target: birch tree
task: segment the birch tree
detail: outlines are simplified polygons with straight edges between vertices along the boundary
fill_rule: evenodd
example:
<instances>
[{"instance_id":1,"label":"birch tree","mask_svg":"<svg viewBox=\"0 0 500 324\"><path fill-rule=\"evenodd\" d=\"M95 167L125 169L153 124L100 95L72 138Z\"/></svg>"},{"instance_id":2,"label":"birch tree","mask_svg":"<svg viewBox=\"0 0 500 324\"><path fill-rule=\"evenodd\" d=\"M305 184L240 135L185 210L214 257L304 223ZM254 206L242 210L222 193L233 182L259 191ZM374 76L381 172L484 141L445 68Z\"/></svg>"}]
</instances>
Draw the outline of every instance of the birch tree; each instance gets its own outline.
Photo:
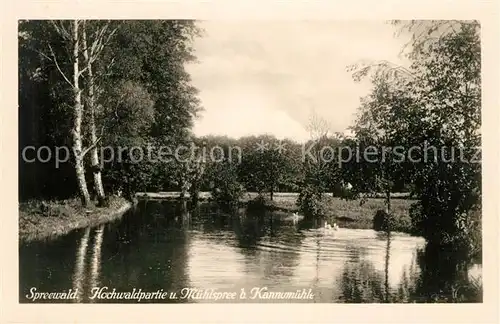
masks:
<instances>
[{"instance_id":1,"label":"birch tree","mask_svg":"<svg viewBox=\"0 0 500 324\"><path fill-rule=\"evenodd\" d=\"M89 114L90 142L91 142L90 151L90 156L93 174L94 185L98 200L100 206L103 204L105 199L105 194L102 181L98 151L98 143L102 140L97 135L96 116L98 108L97 97L97 87L95 77L93 70L93 64L97 59L104 47L115 33L116 29L110 30L110 24L106 23L101 27L98 26L95 30L92 37L88 40L87 31L91 26L85 21L83 21L82 35L83 49L83 54L85 63L87 86L87 91L86 102Z\"/></svg>"},{"instance_id":2,"label":"birch tree","mask_svg":"<svg viewBox=\"0 0 500 324\"><path fill-rule=\"evenodd\" d=\"M56 54L50 42L47 44L50 54L50 58L55 64L60 74L72 89L73 103L73 120L71 132L72 142L72 149L74 157L75 169L79 191L81 196L83 205L88 206L91 202L90 196L85 176L85 156L91 151L91 158L92 166L95 167L99 165L99 161L97 151L97 145L100 139L97 137L95 119L96 102L95 99L95 85L92 64L96 59L104 45L106 37L110 37L106 33L107 27L98 30L93 39L90 51L87 44L86 25L85 21L73 20L68 24L64 21L51 21L51 24L65 46L68 50L69 57L66 59L72 64L72 79L68 78L65 72L59 63L60 59L60 54ZM83 141L84 135L82 130L82 126L84 115L84 104L82 100L82 94L84 90L80 83L83 73L88 75L87 84L88 82L87 90L88 94L86 102L90 115L90 143L88 147L83 147ZM94 181L97 194L100 200L104 198L104 192L100 172L94 172ZM83 68L80 67L80 54L83 52L84 57Z\"/></svg>"},{"instance_id":3,"label":"birch tree","mask_svg":"<svg viewBox=\"0 0 500 324\"><path fill-rule=\"evenodd\" d=\"M80 77L84 71L80 69L79 62L79 57L81 45L81 38L80 29L81 21L77 20L72 20L67 27L64 21L53 21L51 22L56 32L65 43L68 48L69 60L72 66L72 77L71 82L59 64L58 58L50 42L48 45L51 57L61 75L71 88L73 97L73 123L71 131L72 143L72 149L74 157L75 169L79 191L81 196L82 202L84 206L88 206L91 202L90 196L85 178L84 157L88 150L83 148L82 137L82 123L83 115L82 92L80 85Z\"/></svg>"}]
</instances>

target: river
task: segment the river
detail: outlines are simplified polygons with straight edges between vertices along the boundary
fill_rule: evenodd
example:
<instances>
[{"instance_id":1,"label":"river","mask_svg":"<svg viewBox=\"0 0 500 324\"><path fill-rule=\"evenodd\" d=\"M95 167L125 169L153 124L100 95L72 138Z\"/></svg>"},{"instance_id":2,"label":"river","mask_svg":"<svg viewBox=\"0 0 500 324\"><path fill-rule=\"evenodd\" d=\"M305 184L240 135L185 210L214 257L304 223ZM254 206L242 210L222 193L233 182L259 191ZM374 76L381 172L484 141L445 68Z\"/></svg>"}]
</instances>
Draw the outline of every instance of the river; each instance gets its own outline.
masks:
<instances>
[{"instance_id":1,"label":"river","mask_svg":"<svg viewBox=\"0 0 500 324\"><path fill-rule=\"evenodd\" d=\"M138 303L137 296L142 296L140 303L211 302L231 302L376 303L478 301L476 297L470 297L473 285L481 272L481 267L476 265L460 270L438 251L429 250L422 238L396 233L388 234L371 230L345 229L334 231L284 221L282 215L269 212L252 212L242 209L228 215L205 203L195 210L189 212L182 203L149 201L140 203L119 220L93 228L77 230L59 238L20 245L19 296L21 302L32 302L32 292L72 292L73 297L55 302L113 303ZM42 298L35 302L54 302Z\"/></svg>"}]
</instances>

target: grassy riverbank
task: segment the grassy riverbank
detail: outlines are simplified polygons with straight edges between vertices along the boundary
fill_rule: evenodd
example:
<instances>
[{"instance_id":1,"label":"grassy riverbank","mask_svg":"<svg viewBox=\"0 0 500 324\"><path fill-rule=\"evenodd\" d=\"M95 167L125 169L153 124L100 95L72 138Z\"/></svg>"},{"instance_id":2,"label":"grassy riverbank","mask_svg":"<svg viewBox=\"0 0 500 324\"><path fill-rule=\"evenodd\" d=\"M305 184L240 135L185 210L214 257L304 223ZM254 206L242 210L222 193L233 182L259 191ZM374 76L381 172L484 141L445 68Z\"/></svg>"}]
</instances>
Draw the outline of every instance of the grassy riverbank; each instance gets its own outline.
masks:
<instances>
[{"instance_id":1,"label":"grassy riverbank","mask_svg":"<svg viewBox=\"0 0 500 324\"><path fill-rule=\"evenodd\" d=\"M59 201L47 201L35 200L19 203L19 240L25 242L35 240L39 240L66 234L75 229L98 225L121 217L132 205L132 203L121 197L110 196L108 207L101 207L91 206L83 208L79 199L71 199Z\"/></svg>"},{"instance_id":2,"label":"grassy riverbank","mask_svg":"<svg viewBox=\"0 0 500 324\"><path fill-rule=\"evenodd\" d=\"M367 198L364 204L360 204L361 200L345 200L331 196L331 194L325 194L325 205L326 215L330 223L336 222L341 227L355 229L373 229L373 218L378 210L385 210L385 200L382 198ZM397 193L392 195L391 204L391 210L394 216L393 230L400 232L412 233L411 222L409 214L410 206L417 201L407 198L408 195L403 193ZM298 212L298 208L296 204L298 193L286 193L278 192L274 194L273 201L266 198L264 207L269 210L276 210L284 212ZM179 198L180 192L160 192L158 193L137 193L136 198L141 199L161 200L170 199L175 200ZM247 192L243 196L240 202L242 206L248 205L253 200L259 196L254 192ZM210 193L206 192L200 192L199 195L200 200L210 200Z\"/></svg>"},{"instance_id":3,"label":"grassy riverbank","mask_svg":"<svg viewBox=\"0 0 500 324\"><path fill-rule=\"evenodd\" d=\"M325 203L326 215L330 223L336 222L341 227L355 229L369 229L373 228L373 218L378 210L385 210L385 203L384 199L376 198L368 198L364 204L360 204L360 200L345 200L334 197L325 197ZM394 231L411 233L411 220L409 214L410 206L416 201L408 199L393 199L391 202L391 210L394 216ZM266 200L266 208L278 210L286 212L298 212L298 208L296 205L296 197L290 196L281 196L279 195L274 197L273 201Z\"/></svg>"}]
</instances>

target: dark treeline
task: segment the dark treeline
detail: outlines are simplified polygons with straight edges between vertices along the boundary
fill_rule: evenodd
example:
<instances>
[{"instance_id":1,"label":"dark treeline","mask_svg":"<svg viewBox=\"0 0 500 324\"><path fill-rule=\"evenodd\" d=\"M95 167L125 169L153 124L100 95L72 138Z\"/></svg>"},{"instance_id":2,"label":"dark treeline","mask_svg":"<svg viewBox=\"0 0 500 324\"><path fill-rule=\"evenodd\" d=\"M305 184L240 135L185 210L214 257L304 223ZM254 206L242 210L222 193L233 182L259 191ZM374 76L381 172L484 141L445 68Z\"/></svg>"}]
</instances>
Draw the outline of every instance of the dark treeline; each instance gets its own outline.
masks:
<instances>
[{"instance_id":1,"label":"dark treeline","mask_svg":"<svg viewBox=\"0 0 500 324\"><path fill-rule=\"evenodd\" d=\"M195 88L190 85L190 78L183 65L195 59L191 45L193 39L201 33L193 21L56 21L22 21L19 25L19 106L20 200L35 198L65 198L82 195L75 172L75 153L70 151L70 161L57 163L56 158L57 151L63 159L66 153L59 147L74 150L75 110L81 110L81 151L86 152L82 161L89 192L96 197L100 191L112 193L121 190L128 194L140 191L163 191L210 190L220 177L213 175L217 168L212 160L221 150L210 150L216 146L226 151L221 156L238 164L234 169L237 180L246 190L259 192L298 191L304 182L303 151L314 144L314 137L309 143L301 144L288 140L281 141L266 135L235 139L219 136L196 138L189 132L196 114L201 110ZM326 156L325 170L321 171L322 185L325 191L337 192L342 188L333 165L338 162ZM195 155L183 149L179 155L166 162L158 162L159 147L169 147L173 152L178 147L196 145ZM340 136L328 136L325 127L312 123L313 131L324 137L323 143L332 148L341 147ZM146 152L151 147L152 156L135 161L131 159L139 150L131 151L132 147ZM75 108L74 74L78 74L79 107ZM79 40L78 56L72 57L74 44ZM102 189L96 185L95 173L99 174ZM118 149L125 149L120 162L117 158ZM265 144L263 152L257 150L260 142ZM79 71L73 70L76 59ZM204 147L209 151L201 156ZM283 151L275 149L282 144ZM77 37L70 34L76 29ZM203 168L199 163L204 158Z\"/></svg>"},{"instance_id":2,"label":"dark treeline","mask_svg":"<svg viewBox=\"0 0 500 324\"><path fill-rule=\"evenodd\" d=\"M375 62L350 67L355 79L370 78L373 86L369 95L363 100L350 137L329 133L326 122L314 115L309 122L310 142L302 144L265 135L234 139L222 136L195 137L191 132L194 117L202 110L196 90L192 85L184 64L195 60L192 41L203 33L192 21L23 21L19 23L19 110L20 200L81 197L83 204L104 203L107 195L122 192L130 197L137 191L180 191L196 200L198 191L211 191L214 199L221 204L235 204L245 191L255 191L272 200L275 192L299 192L297 204L306 215L322 218L325 192L352 199L375 193L385 193L387 214L391 215L391 192L411 192L417 202L410 212L415 232L429 240L470 255L481 255L481 163L473 163L480 143L480 49L479 26L476 22L438 21L394 23L398 28L413 35L407 56L411 63L409 67L394 66L386 62ZM23 150L28 146L48 146L52 151L52 159L46 162L26 162L21 154L32 160L36 152ZM54 155L56 147L70 147L70 160L57 166ZM402 147L406 157L411 155L414 160L402 159L395 150L381 153L383 147ZM369 147L379 148L369 161L363 156L359 159L351 154L368 151ZM175 158L161 159L160 147L169 147ZM460 149L461 159L450 157L451 148ZM139 147L145 153L140 161L133 161ZM115 158L119 147L126 148L121 161ZM113 147L114 159L101 148ZM429 144L437 150L423 157ZM180 146L198 148L175 151Z\"/></svg>"},{"instance_id":3,"label":"dark treeline","mask_svg":"<svg viewBox=\"0 0 500 324\"><path fill-rule=\"evenodd\" d=\"M193 21L23 21L19 23L19 125L20 155L26 146L46 146L52 151L52 159L46 162L26 163L25 159L20 158L20 199L82 196L85 204L89 203L88 191L94 195L101 195L118 189L117 183L129 191L144 187L147 182L142 176L147 174L161 184L173 183L175 178L170 165L153 168L147 163L101 163L100 148L105 146L116 147L142 147L157 143L165 144L182 143L189 140L193 118L200 109L196 89L190 85L190 77L183 66L194 59L191 46L192 40L201 33ZM55 147L69 147L71 155L70 161L56 166ZM36 156L32 149L24 153L29 160ZM41 154L44 161L48 156ZM85 170L81 175L78 170Z\"/></svg>"}]
</instances>

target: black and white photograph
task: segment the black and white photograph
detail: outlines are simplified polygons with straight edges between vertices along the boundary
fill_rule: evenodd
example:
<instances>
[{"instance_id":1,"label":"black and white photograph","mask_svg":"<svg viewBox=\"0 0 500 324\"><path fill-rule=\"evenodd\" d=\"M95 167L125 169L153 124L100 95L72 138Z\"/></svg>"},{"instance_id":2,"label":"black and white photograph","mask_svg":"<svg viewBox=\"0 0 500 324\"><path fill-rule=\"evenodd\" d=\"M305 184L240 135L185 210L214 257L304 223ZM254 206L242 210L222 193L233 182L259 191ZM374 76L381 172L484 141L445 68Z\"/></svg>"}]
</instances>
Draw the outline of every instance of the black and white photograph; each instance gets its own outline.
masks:
<instances>
[{"instance_id":1,"label":"black and white photograph","mask_svg":"<svg viewBox=\"0 0 500 324\"><path fill-rule=\"evenodd\" d=\"M19 304L87 304L256 303L390 304L422 303L483 303L482 106L482 23L478 20L346 20L88 19L41 20L19 19L17 23L18 77L18 168Z\"/></svg>"}]
</instances>

